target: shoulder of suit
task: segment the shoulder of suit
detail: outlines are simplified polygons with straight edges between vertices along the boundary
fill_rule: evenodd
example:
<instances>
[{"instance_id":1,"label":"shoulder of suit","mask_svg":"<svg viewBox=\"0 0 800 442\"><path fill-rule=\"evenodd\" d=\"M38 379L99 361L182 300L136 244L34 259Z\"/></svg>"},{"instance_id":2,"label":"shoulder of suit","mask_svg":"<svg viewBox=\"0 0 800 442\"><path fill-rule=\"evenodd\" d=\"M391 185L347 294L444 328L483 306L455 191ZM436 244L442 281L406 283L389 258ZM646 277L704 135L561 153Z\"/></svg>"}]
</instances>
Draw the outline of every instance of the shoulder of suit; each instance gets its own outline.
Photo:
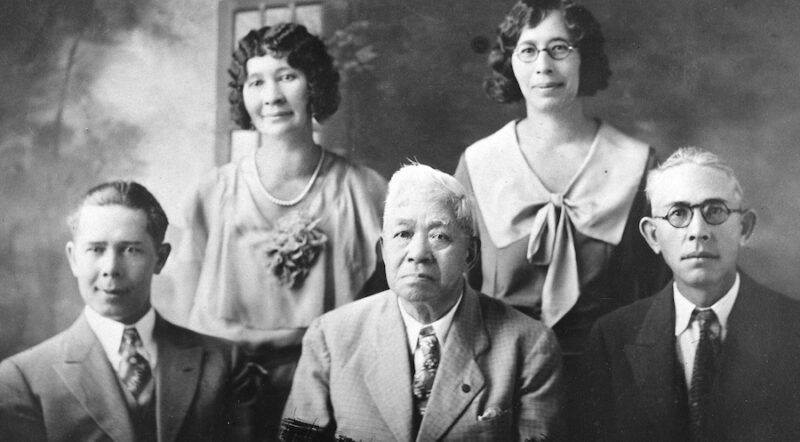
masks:
<instances>
[{"instance_id":1,"label":"shoulder of suit","mask_svg":"<svg viewBox=\"0 0 800 442\"><path fill-rule=\"evenodd\" d=\"M157 339L170 339L178 345L191 346L201 346L208 349L215 349L227 352L233 347L234 343L226 339L218 337L203 334L178 325L171 322L160 316L159 317L159 326L161 329Z\"/></svg>"},{"instance_id":2,"label":"shoulder of suit","mask_svg":"<svg viewBox=\"0 0 800 442\"><path fill-rule=\"evenodd\" d=\"M622 328L630 330L639 325L652 307L654 302L663 297L671 297L673 292L662 291L656 294L621 307L601 317L597 320L596 327L605 329Z\"/></svg>"},{"instance_id":3,"label":"shoulder of suit","mask_svg":"<svg viewBox=\"0 0 800 442\"><path fill-rule=\"evenodd\" d=\"M529 316L524 314L500 300L482 293L474 292L478 299L484 323L490 333L513 333L521 335L529 334L533 336L538 336L543 333L550 333L550 329L540 321L534 319Z\"/></svg>"},{"instance_id":4,"label":"shoulder of suit","mask_svg":"<svg viewBox=\"0 0 800 442\"><path fill-rule=\"evenodd\" d=\"M392 306L392 302L396 302L396 296L389 289L385 291L365 297L339 307L324 314L315 320L316 323L324 328L329 327L358 327L363 322L365 318L373 316L379 316Z\"/></svg>"},{"instance_id":5,"label":"shoulder of suit","mask_svg":"<svg viewBox=\"0 0 800 442\"><path fill-rule=\"evenodd\" d=\"M751 302L757 305L759 312L765 316L771 317L771 321L783 321L789 323L800 331L800 321L796 321L800 314L800 301L798 299L776 291L756 281L746 274L740 271L741 281L740 292L740 296L751 296ZM743 292L750 292L746 294Z\"/></svg>"},{"instance_id":6,"label":"shoulder of suit","mask_svg":"<svg viewBox=\"0 0 800 442\"><path fill-rule=\"evenodd\" d=\"M69 328L49 338L42 342L13 355L2 362L7 363L12 363L24 372L32 370L39 370L43 367L48 366L63 359L63 351L61 351L65 343L70 340L69 333Z\"/></svg>"}]
</instances>

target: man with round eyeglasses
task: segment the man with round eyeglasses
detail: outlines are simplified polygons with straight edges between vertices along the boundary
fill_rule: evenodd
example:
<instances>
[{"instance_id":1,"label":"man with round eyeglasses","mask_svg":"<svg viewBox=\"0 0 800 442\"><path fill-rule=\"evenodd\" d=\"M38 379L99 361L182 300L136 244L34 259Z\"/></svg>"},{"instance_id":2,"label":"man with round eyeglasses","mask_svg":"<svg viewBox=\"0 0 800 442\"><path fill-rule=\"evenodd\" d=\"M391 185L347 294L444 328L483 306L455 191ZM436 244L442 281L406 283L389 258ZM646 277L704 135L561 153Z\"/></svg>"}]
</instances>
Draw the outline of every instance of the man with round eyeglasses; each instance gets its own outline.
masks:
<instances>
[{"instance_id":1,"label":"man with round eyeglasses","mask_svg":"<svg viewBox=\"0 0 800 442\"><path fill-rule=\"evenodd\" d=\"M696 148L680 148L659 167L650 173L646 190L653 214L640 220L640 231L651 248L663 257L673 273L673 282L656 295L615 311L599 320L591 332L586 357L588 401L583 412L586 440L716 441L777 440L800 440L800 386L794 380L800 370L800 303L758 284L736 266L740 249L748 243L756 223L756 214L743 203L743 191L731 168L712 153Z\"/></svg>"}]
</instances>

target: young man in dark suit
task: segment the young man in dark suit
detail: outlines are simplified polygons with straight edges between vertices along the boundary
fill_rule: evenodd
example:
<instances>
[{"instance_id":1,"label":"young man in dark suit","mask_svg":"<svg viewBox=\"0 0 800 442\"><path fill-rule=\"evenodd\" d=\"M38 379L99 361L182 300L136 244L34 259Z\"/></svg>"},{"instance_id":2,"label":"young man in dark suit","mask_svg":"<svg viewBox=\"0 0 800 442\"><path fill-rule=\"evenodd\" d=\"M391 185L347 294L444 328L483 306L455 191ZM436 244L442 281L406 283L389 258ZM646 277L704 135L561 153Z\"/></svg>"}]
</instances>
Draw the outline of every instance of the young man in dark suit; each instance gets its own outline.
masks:
<instances>
[{"instance_id":1,"label":"young man in dark suit","mask_svg":"<svg viewBox=\"0 0 800 442\"><path fill-rule=\"evenodd\" d=\"M591 333L586 363L591 401L580 417L589 424L583 437L589 440L630 441L779 441L800 440L800 383L795 381L800 371L800 304L753 281L736 266L740 248L748 242L756 222L756 214L743 205L742 189L730 168L709 152L694 148L681 148L649 176L647 190L654 215L641 219L640 231L654 251L661 254L674 273L674 282L654 296L615 311L599 320Z\"/></svg>"},{"instance_id":2,"label":"young man in dark suit","mask_svg":"<svg viewBox=\"0 0 800 442\"><path fill-rule=\"evenodd\" d=\"M66 255L87 307L70 328L54 337L0 363L0 441L184 441L251 440L255 398L241 353L227 342L195 333L167 322L151 306L151 278L162 270L170 251L170 245L163 242L168 223L166 215L151 193L138 183L117 181L98 185L86 194L69 220L73 236L66 246Z\"/></svg>"}]
</instances>

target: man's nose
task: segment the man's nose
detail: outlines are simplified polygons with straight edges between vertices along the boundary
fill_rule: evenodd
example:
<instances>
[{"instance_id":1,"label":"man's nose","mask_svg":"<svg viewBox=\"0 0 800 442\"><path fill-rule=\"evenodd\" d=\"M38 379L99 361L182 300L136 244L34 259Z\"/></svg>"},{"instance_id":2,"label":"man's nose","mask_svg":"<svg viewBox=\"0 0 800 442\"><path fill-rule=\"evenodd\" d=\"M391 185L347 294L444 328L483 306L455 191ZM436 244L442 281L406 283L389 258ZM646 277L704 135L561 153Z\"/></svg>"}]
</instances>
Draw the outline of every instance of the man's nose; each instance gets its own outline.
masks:
<instances>
[{"instance_id":1,"label":"man's nose","mask_svg":"<svg viewBox=\"0 0 800 442\"><path fill-rule=\"evenodd\" d=\"M693 216L687 228L687 232L689 240L694 241L708 241L711 237L711 226L706 221L701 212L700 206L693 209Z\"/></svg>"},{"instance_id":2,"label":"man's nose","mask_svg":"<svg viewBox=\"0 0 800 442\"><path fill-rule=\"evenodd\" d=\"M432 259L432 251L427 236L422 234L415 234L409 242L408 248L407 259L414 262L424 262Z\"/></svg>"},{"instance_id":3,"label":"man's nose","mask_svg":"<svg viewBox=\"0 0 800 442\"><path fill-rule=\"evenodd\" d=\"M117 252L109 250L105 253L100 262L100 268L102 276L107 277L118 277L120 274L120 266L121 258Z\"/></svg>"}]
</instances>

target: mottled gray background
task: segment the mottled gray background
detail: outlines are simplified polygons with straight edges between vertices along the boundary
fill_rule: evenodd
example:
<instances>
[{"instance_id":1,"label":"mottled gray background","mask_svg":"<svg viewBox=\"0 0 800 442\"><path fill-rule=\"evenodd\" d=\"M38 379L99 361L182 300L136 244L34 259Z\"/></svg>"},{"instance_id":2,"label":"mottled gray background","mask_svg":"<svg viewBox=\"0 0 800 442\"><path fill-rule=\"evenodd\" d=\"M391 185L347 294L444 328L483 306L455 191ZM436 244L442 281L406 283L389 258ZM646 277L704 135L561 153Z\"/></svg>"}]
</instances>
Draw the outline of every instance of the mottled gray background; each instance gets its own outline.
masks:
<instances>
[{"instance_id":1,"label":"mottled gray background","mask_svg":"<svg viewBox=\"0 0 800 442\"><path fill-rule=\"evenodd\" d=\"M82 305L62 251L68 237L63 218L74 199L93 184L112 178L135 178L147 186L159 197L172 220L178 224L182 195L214 162L215 99L217 51L217 3L191 0L3 0L0 9L0 358L29 346L69 326ZM798 141L800 137L800 5L793 0L594 0L585 2L603 25L613 72L611 87L589 101L590 112L656 146L662 158L679 145L701 145L731 160L746 190L748 202L761 215L755 237L745 253L742 266L763 283L798 297L800 189ZM332 145L387 176L406 158L414 158L452 172L463 148L521 113L519 107L498 105L485 98L479 85L486 73L485 56L472 48L481 36L493 38L496 25L513 2L477 0L328 0L337 13L336 28L365 19L361 35L377 54L367 71L351 73L344 84L345 108L329 123L339 128ZM157 278L156 303L168 311L172 289L169 263L164 276ZM173 244L180 235L176 225L168 233ZM333 34L335 26L325 25L326 38Z\"/></svg>"}]
</instances>

